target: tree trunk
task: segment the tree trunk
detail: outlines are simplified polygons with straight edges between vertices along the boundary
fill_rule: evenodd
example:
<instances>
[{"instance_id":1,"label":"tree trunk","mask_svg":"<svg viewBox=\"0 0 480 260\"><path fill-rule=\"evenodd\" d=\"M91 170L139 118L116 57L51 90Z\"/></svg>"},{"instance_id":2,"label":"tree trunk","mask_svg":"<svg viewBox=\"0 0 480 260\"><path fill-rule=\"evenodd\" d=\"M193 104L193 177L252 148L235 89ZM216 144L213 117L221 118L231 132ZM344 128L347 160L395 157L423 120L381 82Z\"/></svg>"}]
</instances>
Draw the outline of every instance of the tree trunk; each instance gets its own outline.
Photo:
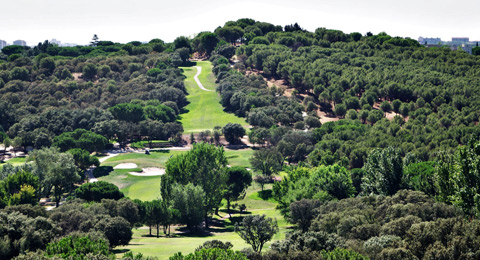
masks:
<instances>
[{"instance_id":1,"label":"tree trunk","mask_svg":"<svg viewBox=\"0 0 480 260\"><path fill-rule=\"evenodd\" d=\"M159 226L158 222L156 226L157 230L157 238L159 238Z\"/></svg>"},{"instance_id":2,"label":"tree trunk","mask_svg":"<svg viewBox=\"0 0 480 260\"><path fill-rule=\"evenodd\" d=\"M208 223L208 215L206 212L205 217L205 228L209 229L207 228L209 228Z\"/></svg>"},{"instance_id":3,"label":"tree trunk","mask_svg":"<svg viewBox=\"0 0 480 260\"><path fill-rule=\"evenodd\" d=\"M149 223L149 236L152 236L152 227Z\"/></svg>"},{"instance_id":4,"label":"tree trunk","mask_svg":"<svg viewBox=\"0 0 480 260\"><path fill-rule=\"evenodd\" d=\"M227 210L229 214L230 219L231 217L230 202L230 199L227 199Z\"/></svg>"}]
</instances>

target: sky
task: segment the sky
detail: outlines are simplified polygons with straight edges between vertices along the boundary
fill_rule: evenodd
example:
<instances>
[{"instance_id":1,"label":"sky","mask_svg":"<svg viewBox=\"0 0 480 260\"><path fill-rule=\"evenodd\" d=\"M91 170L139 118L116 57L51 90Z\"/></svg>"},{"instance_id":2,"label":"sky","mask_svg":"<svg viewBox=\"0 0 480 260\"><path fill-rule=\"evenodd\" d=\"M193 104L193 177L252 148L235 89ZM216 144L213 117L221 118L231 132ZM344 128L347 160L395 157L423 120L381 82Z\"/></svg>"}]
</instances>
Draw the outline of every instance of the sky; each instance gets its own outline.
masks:
<instances>
[{"instance_id":1,"label":"sky","mask_svg":"<svg viewBox=\"0 0 480 260\"><path fill-rule=\"evenodd\" d=\"M264 0L250 1L214 0L202 1L184 0L180 1L148 0L83 0L79 1L65 0L0 0L0 39L6 41L10 44L15 40L21 39L32 45L54 38L64 43L88 44L95 33L100 39L123 43L136 40L141 41L149 41L155 37L171 43L177 36L191 36L202 31L211 31L228 21L243 18L250 18L283 26L297 22L302 28L312 31L320 27L342 30L347 33L358 32L364 34L369 31L375 34L385 32L393 36L409 37L415 39L419 37L439 37L446 41L454 37L470 37L471 41L480 39L480 19L476 19L480 4L479 0L466 0L459 2L452 0L320 0Z\"/></svg>"}]
</instances>

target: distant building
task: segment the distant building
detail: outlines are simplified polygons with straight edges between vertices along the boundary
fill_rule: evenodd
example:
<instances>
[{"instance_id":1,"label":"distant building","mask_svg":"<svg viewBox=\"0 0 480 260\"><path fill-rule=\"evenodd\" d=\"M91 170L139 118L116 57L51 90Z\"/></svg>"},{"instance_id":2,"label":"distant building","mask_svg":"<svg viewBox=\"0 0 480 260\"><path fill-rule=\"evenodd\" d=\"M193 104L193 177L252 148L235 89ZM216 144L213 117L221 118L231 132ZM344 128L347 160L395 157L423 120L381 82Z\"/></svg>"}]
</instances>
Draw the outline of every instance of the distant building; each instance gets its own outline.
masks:
<instances>
[{"instance_id":1,"label":"distant building","mask_svg":"<svg viewBox=\"0 0 480 260\"><path fill-rule=\"evenodd\" d=\"M13 46L14 45L26 46L26 42L23 40L17 40L13 42Z\"/></svg>"},{"instance_id":2,"label":"distant building","mask_svg":"<svg viewBox=\"0 0 480 260\"><path fill-rule=\"evenodd\" d=\"M468 43L469 41L469 37L452 37L452 42L461 43Z\"/></svg>"},{"instance_id":3,"label":"distant building","mask_svg":"<svg viewBox=\"0 0 480 260\"><path fill-rule=\"evenodd\" d=\"M7 46L7 42L3 40L0 40L0 51L3 47Z\"/></svg>"},{"instance_id":4,"label":"distant building","mask_svg":"<svg viewBox=\"0 0 480 260\"><path fill-rule=\"evenodd\" d=\"M50 43L60 46L61 46L61 41L59 41L55 39L51 39Z\"/></svg>"},{"instance_id":5,"label":"distant building","mask_svg":"<svg viewBox=\"0 0 480 260\"><path fill-rule=\"evenodd\" d=\"M441 39L439 38L433 38L423 37L419 37L418 40L419 43L423 45L437 45L441 43Z\"/></svg>"}]
</instances>

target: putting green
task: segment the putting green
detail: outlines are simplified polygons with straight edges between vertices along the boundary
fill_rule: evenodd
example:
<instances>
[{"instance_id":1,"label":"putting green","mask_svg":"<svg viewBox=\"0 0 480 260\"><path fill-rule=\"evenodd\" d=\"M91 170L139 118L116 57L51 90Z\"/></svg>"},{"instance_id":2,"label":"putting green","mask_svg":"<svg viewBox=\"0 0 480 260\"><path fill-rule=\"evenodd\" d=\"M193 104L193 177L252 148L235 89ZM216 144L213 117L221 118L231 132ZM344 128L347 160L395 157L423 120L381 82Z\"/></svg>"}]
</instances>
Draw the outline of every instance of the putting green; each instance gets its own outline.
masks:
<instances>
[{"instance_id":1,"label":"putting green","mask_svg":"<svg viewBox=\"0 0 480 260\"><path fill-rule=\"evenodd\" d=\"M224 126L228 123L238 123L245 127L249 124L243 119L238 117L233 114L224 112L221 104L220 103L220 97L216 91L209 91L201 90L194 80L194 77L197 72L196 66L201 66L201 73L198 77L203 86L207 89L212 90L216 89L215 79L212 72L212 66L210 62L206 61L199 61L195 67L182 67L185 77L186 75L185 85L189 94L187 98L190 103L185 108L188 112L180 115L185 134L186 133L195 133L207 130L211 130L216 126Z\"/></svg>"}]
</instances>

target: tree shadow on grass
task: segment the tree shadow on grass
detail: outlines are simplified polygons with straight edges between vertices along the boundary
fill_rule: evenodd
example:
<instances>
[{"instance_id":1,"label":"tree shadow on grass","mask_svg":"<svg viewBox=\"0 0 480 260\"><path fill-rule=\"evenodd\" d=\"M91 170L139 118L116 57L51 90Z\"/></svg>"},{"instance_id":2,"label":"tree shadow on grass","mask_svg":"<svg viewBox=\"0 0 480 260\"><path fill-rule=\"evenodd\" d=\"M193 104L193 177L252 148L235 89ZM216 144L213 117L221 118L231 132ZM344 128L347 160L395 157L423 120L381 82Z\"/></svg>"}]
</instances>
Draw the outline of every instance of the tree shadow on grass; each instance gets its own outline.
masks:
<instances>
[{"instance_id":1,"label":"tree shadow on grass","mask_svg":"<svg viewBox=\"0 0 480 260\"><path fill-rule=\"evenodd\" d=\"M93 171L93 174L95 178L97 178L108 175L114 170L112 166L98 166L100 167L96 167Z\"/></svg>"},{"instance_id":2,"label":"tree shadow on grass","mask_svg":"<svg viewBox=\"0 0 480 260\"><path fill-rule=\"evenodd\" d=\"M270 189L266 190L258 191L258 196L263 200L268 200L273 197L272 192L272 191L273 190Z\"/></svg>"},{"instance_id":3,"label":"tree shadow on grass","mask_svg":"<svg viewBox=\"0 0 480 260\"><path fill-rule=\"evenodd\" d=\"M115 254L122 254L126 253L130 251L130 249L112 249L112 252ZM128 245L132 245L134 244L130 244Z\"/></svg>"},{"instance_id":4,"label":"tree shadow on grass","mask_svg":"<svg viewBox=\"0 0 480 260\"><path fill-rule=\"evenodd\" d=\"M156 150L150 150L151 153L170 153L170 150L163 149L160 149Z\"/></svg>"},{"instance_id":5,"label":"tree shadow on grass","mask_svg":"<svg viewBox=\"0 0 480 260\"><path fill-rule=\"evenodd\" d=\"M248 215L253 214L249 211L240 211L236 209L230 209L230 212L233 215L236 214ZM223 213L228 214L229 212L227 209L220 209L219 211Z\"/></svg>"}]
</instances>

